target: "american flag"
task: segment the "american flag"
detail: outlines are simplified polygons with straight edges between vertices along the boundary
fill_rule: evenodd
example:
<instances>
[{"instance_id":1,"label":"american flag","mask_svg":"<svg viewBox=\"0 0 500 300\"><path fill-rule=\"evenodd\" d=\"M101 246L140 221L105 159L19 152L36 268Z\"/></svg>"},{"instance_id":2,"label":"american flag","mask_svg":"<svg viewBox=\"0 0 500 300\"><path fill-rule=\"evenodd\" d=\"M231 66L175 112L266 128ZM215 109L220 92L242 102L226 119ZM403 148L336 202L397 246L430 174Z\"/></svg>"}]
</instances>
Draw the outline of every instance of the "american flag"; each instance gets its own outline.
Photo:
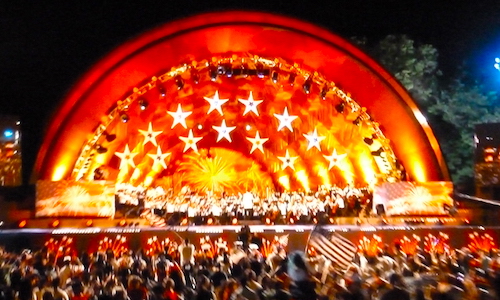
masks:
<instances>
[{"instance_id":1,"label":"american flag","mask_svg":"<svg viewBox=\"0 0 500 300\"><path fill-rule=\"evenodd\" d=\"M335 233L327 237L318 229L314 229L311 234L309 241L308 246L314 248L317 252L322 254L329 260L343 270L346 270L353 260L354 257L357 250L357 248L354 243L343 237L339 234Z\"/></svg>"}]
</instances>

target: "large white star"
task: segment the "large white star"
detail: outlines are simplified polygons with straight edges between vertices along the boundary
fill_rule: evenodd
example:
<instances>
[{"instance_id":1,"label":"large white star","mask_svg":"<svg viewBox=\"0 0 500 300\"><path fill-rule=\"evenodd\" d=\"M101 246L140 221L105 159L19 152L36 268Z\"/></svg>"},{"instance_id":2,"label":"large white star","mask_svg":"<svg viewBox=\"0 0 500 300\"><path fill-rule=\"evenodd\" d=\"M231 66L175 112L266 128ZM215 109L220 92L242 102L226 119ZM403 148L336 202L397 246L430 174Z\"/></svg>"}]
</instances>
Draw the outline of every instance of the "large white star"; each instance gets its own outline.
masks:
<instances>
[{"instance_id":1,"label":"large white star","mask_svg":"<svg viewBox=\"0 0 500 300\"><path fill-rule=\"evenodd\" d=\"M316 147L319 151L321 151L320 144L320 142L326 138L325 136L318 136L317 131L317 129L315 128L312 134L303 134L303 135L308 141L308 146L306 151L312 148L312 147Z\"/></svg>"},{"instance_id":2,"label":"large white star","mask_svg":"<svg viewBox=\"0 0 500 300\"><path fill-rule=\"evenodd\" d=\"M157 165L161 165L165 170L167 167L167 166L164 159L171 155L171 153L162 153L161 147L159 145L157 148L157 153L155 154L146 154L154 160L153 167L154 169Z\"/></svg>"},{"instance_id":3,"label":"large white star","mask_svg":"<svg viewBox=\"0 0 500 300\"><path fill-rule=\"evenodd\" d=\"M276 114L273 115L278 119L280 123L277 130L280 131L282 128L287 127L289 130L293 132L293 129L291 125L292 121L296 119L298 117L296 116L291 116L288 114L288 110L286 106L282 115Z\"/></svg>"},{"instance_id":4,"label":"large white star","mask_svg":"<svg viewBox=\"0 0 500 300\"><path fill-rule=\"evenodd\" d=\"M283 162L282 169L283 170L289 167L293 170L295 170L294 163L298 158L298 156L290 157L288 149L287 149L284 157L276 157Z\"/></svg>"},{"instance_id":5,"label":"large white star","mask_svg":"<svg viewBox=\"0 0 500 300\"><path fill-rule=\"evenodd\" d=\"M249 95L248 99L238 99L238 101L245 105L245 111L243 112L243 116L247 114L247 113L251 111L255 113L258 117L259 115L259 113L257 107L259 104L263 102L263 100L254 100L252 91L250 91L250 95Z\"/></svg>"},{"instance_id":6,"label":"large white star","mask_svg":"<svg viewBox=\"0 0 500 300\"><path fill-rule=\"evenodd\" d=\"M260 138L259 132L257 130L255 138L246 137L246 139L252 143L252 147L250 151L250 154L252 154L254 150L258 149L263 153L264 153L263 146L264 143L270 139L268 138Z\"/></svg>"},{"instance_id":7,"label":"large white star","mask_svg":"<svg viewBox=\"0 0 500 300\"><path fill-rule=\"evenodd\" d=\"M125 148L124 152L120 153L121 152L115 152L115 155L119 157L121 160L119 169L123 169L130 165L134 168L135 168L135 164L133 160L133 158L139 153L131 153L127 143L127 146L126 144Z\"/></svg>"},{"instance_id":8,"label":"large white star","mask_svg":"<svg viewBox=\"0 0 500 300\"><path fill-rule=\"evenodd\" d=\"M203 137L194 137L193 134L192 129L190 129L187 137L183 137L181 136L178 138L184 142L185 142L185 146L183 152L191 148L192 149L196 152L198 152L198 151L196 143L200 141Z\"/></svg>"},{"instance_id":9,"label":"large white star","mask_svg":"<svg viewBox=\"0 0 500 300\"><path fill-rule=\"evenodd\" d=\"M331 156L323 155L329 162L329 166L328 170L329 170L334 166L335 166L342 160L347 156L347 153L342 154L338 155L336 149L334 149Z\"/></svg>"},{"instance_id":10,"label":"large white star","mask_svg":"<svg viewBox=\"0 0 500 300\"><path fill-rule=\"evenodd\" d=\"M205 100L209 102L210 106L209 111L208 109L207 115L211 113L213 110L217 110L220 114L221 115L223 115L222 108L220 107L230 99L221 99L220 100L218 91L216 91L214 96L212 97L214 98L204 97Z\"/></svg>"},{"instance_id":11,"label":"large white star","mask_svg":"<svg viewBox=\"0 0 500 300\"><path fill-rule=\"evenodd\" d=\"M224 119L222 122L220 126L212 126L218 133L217 143L218 142L223 138L225 138L230 142L232 142L230 135L230 132L234 130L237 127L227 127Z\"/></svg>"},{"instance_id":12,"label":"large white star","mask_svg":"<svg viewBox=\"0 0 500 300\"><path fill-rule=\"evenodd\" d=\"M181 104L178 104L178 106L177 111L173 112L169 111L166 112L174 118L171 128L171 129L175 127L177 124L181 124L183 127L187 129L186 120L187 117L193 113L189 111L184 112L182 109Z\"/></svg>"},{"instance_id":13,"label":"large white star","mask_svg":"<svg viewBox=\"0 0 500 300\"><path fill-rule=\"evenodd\" d=\"M163 132L164 131L153 131L152 125L151 121L148 126L148 131L139 129L138 131L145 137L143 145L147 144L149 142L153 143L154 146L157 146L156 136L157 136Z\"/></svg>"}]
</instances>

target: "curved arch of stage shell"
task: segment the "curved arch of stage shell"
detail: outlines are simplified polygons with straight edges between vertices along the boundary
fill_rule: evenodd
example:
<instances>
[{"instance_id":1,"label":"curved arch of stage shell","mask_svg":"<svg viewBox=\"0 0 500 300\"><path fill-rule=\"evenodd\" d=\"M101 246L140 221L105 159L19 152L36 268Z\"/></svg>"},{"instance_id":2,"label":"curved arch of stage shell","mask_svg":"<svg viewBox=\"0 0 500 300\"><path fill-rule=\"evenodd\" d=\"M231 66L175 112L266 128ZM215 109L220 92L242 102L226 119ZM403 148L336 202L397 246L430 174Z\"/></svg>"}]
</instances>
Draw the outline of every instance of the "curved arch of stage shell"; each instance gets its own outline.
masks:
<instances>
[{"instance_id":1,"label":"curved arch of stage shell","mask_svg":"<svg viewBox=\"0 0 500 300\"><path fill-rule=\"evenodd\" d=\"M115 182L149 186L166 185L174 188L181 183L208 186L209 190L222 190L235 192L239 189L263 190L264 186L279 189L311 189L321 185L369 185L375 182L407 180L421 182L450 180L438 143L425 119L407 92L393 77L371 58L344 39L320 27L291 18L265 13L236 11L204 14L168 23L125 43L92 67L65 97L48 128L35 165L35 178L39 180L93 180L98 170Z\"/></svg>"}]
</instances>

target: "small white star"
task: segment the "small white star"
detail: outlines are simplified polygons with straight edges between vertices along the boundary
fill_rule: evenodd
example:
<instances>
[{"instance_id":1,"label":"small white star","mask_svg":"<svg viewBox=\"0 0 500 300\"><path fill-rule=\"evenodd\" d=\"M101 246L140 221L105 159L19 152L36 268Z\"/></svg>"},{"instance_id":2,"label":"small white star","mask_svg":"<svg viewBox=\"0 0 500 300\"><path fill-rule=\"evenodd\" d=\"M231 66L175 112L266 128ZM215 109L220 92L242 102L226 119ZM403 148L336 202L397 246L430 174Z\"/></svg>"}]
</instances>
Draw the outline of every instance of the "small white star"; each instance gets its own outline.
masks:
<instances>
[{"instance_id":1,"label":"small white star","mask_svg":"<svg viewBox=\"0 0 500 300\"><path fill-rule=\"evenodd\" d=\"M293 132L293 129L291 125L292 121L293 121L298 117L296 116L291 116L288 114L288 110L286 106L282 115L276 114L273 115L278 119L280 123L277 130L279 131L285 127L286 127L291 131Z\"/></svg>"},{"instance_id":2,"label":"small white star","mask_svg":"<svg viewBox=\"0 0 500 300\"><path fill-rule=\"evenodd\" d=\"M196 143L200 141L203 137L194 137L193 134L192 129L190 129L187 137L180 137L178 138L184 142L185 142L185 146L183 152L191 148L192 149L196 152L198 152L197 146Z\"/></svg>"},{"instance_id":3,"label":"small white star","mask_svg":"<svg viewBox=\"0 0 500 300\"><path fill-rule=\"evenodd\" d=\"M166 112L174 118L171 128L171 129L175 127L177 124L181 124L183 127L187 129L186 120L187 117L193 113L188 111L184 112L182 109L181 104L178 104L178 106L177 111L173 112L169 111Z\"/></svg>"},{"instance_id":4,"label":"small white star","mask_svg":"<svg viewBox=\"0 0 500 300\"><path fill-rule=\"evenodd\" d=\"M167 166L164 159L171 155L171 153L163 153L159 145L157 148L157 153L155 154L146 154L154 160L153 167L154 169L157 165L161 165L165 170L167 167Z\"/></svg>"},{"instance_id":5,"label":"small white star","mask_svg":"<svg viewBox=\"0 0 500 300\"><path fill-rule=\"evenodd\" d=\"M268 138L260 138L259 132L257 130L255 138L246 137L246 139L252 143L252 147L250 151L250 154L252 154L254 150L258 149L263 153L264 153L263 146L264 143L270 139Z\"/></svg>"},{"instance_id":6,"label":"small white star","mask_svg":"<svg viewBox=\"0 0 500 300\"><path fill-rule=\"evenodd\" d=\"M135 168L135 164L133 160L133 158L139 153L131 153L127 143L127 146L126 144L125 148L124 152L120 153L121 152L115 152L115 155L118 156L121 160L119 169L123 169L125 168L129 165Z\"/></svg>"},{"instance_id":7,"label":"small white star","mask_svg":"<svg viewBox=\"0 0 500 300\"><path fill-rule=\"evenodd\" d=\"M259 115L259 113L257 107L259 104L263 102L263 100L254 100L252 91L250 91L250 94L248 99L238 99L238 101L245 105L245 111L243 112L243 116L247 114L247 113L251 111L254 112L258 117Z\"/></svg>"},{"instance_id":8,"label":"small white star","mask_svg":"<svg viewBox=\"0 0 500 300\"><path fill-rule=\"evenodd\" d=\"M312 148L312 147L316 147L319 151L321 151L320 144L320 142L326 138L325 136L318 136L316 127L313 132L313 134L303 134L303 135L308 141L308 146L306 151Z\"/></svg>"},{"instance_id":9,"label":"small white star","mask_svg":"<svg viewBox=\"0 0 500 300\"><path fill-rule=\"evenodd\" d=\"M147 144L149 142L153 143L154 146L157 146L156 136L157 136L163 132L164 131L153 131L152 125L151 121L148 126L148 131L139 129L138 131L145 137L143 145Z\"/></svg>"},{"instance_id":10,"label":"small white star","mask_svg":"<svg viewBox=\"0 0 500 300\"><path fill-rule=\"evenodd\" d=\"M232 142L230 135L230 132L234 130L237 127L227 127L225 121L226 120L222 120L222 124L219 126L212 126L212 128L216 130L218 132L218 136L217 141L218 143L222 138L226 138L229 142Z\"/></svg>"},{"instance_id":11,"label":"small white star","mask_svg":"<svg viewBox=\"0 0 500 300\"><path fill-rule=\"evenodd\" d=\"M209 102L210 106L209 111L208 109L207 115L211 113L213 110L217 110L220 114L221 115L223 115L222 108L220 107L230 99L221 99L220 100L218 91L216 91L214 96L213 98L205 97L204 98L205 100Z\"/></svg>"},{"instance_id":12,"label":"small white star","mask_svg":"<svg viewBox=\"0 0 500 300\"><path fill-rule=\"evenodd\" d=\"M322 155L329 161L329 166L328 170L330 170L332 167L337 165L340 161L344 159L347 155L346 153L338 155L336 149L334 149L331 156Z\"/></svg>"},{"instance_id":13,"label":"small white star","mask_svg":"<svg viewBox=\"0 0 500 300\"><path fill-rule=\"evenodd\" d=\"M299 157L298 156L290 157L288 149L287 149L284 157L276 157L283 162L282 169L283 170L289 167L293 170L295 170L294 163Z\"/></svg>"}]
</instances>

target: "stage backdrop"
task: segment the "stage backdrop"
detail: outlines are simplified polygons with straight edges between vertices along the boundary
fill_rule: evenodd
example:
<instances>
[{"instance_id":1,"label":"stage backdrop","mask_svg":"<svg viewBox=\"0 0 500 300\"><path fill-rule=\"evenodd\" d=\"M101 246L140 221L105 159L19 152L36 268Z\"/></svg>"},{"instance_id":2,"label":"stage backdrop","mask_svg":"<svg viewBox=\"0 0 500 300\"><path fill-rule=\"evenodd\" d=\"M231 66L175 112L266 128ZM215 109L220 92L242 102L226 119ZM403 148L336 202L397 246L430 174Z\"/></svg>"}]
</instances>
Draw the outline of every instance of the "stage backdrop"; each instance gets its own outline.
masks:
<instances>
[{"instance_id":1,"label":"stage backdrop","mask_svg":"<svg viewBox=\"0 0 500 300\"><path fill-rule=\"evenodd\" d=\"M115 192L115 183L107 181L72 181L68 180L58 181L52 181L42 180L37 182L36 191L36 217L113 217L115 210L114 204Z\"/></svg>"},{"instance_id":2,"label":"stage backdrop","mask_svg":"<svg viewBox=\"0 0 500 300\"><path fill-rule=\"evenodd\" d=\"M373 198L373 206L374 212L380 214L383 206L386 215L439 215L448 214L447 209L453 207L453 200L451 197L453 190L452 182L442 181L438 182L405 182L385 183L375 187Z\"/></svg>"}]
</instances>

